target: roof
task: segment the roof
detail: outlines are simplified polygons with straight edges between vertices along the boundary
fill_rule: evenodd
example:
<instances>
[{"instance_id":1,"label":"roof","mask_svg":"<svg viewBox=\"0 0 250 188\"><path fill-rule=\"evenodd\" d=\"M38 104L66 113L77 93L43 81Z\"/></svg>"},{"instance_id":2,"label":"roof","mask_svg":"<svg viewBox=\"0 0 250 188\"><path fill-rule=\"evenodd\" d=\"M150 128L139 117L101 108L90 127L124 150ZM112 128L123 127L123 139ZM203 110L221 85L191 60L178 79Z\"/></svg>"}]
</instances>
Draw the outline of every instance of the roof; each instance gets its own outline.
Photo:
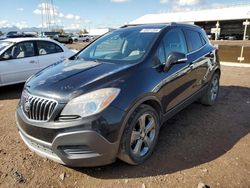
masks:
<instances>
[{"instance_id":1,"label":"roof","mask_svg":"<svg viewBox=\"0 0 250 188\"><path fill-rule=\"evenodd\" d=\"M51 41L55 42L55 41L48 38L41 38L29 37L26 37L22 38L8 38L1 40L3 41L12 42L13 43L25 41L32 41L36 40L47 41Z\"/></svg>"},{"instance_id":2,"label":"roof","mask_svg":"<svg viewBox=\"0 0 250 188\"><path fill-rule=\"evenodd\" d=\"M177 23L173 22L174 23L162 24L148 24L128 25L123 26L122 28L127 29L125 28L132 29L139 29L137 30L146 29L160 29L160 30L165 28L167 27L174 26L187 27L191 29L191 28L194 29L199 29L197 30L202 29L199 26L192 24Z\"/></svg>"},{"instance_id":3,"label":"roof","mask_svg":"<svg viewBox=\"0 0 250 188\"><path fill-rule=\"evenodd\" d=\"M140 24L164 23L176 22L185 23L195 22L210 21L217 21L234 20L249 19L250 17L250 4L246 5L241 5L222 8L212 9L197 10L193 11L177 12L164 13L156 14L148 14L141 17L129 23L129 25Z\"/></svg>"}]
</instances>

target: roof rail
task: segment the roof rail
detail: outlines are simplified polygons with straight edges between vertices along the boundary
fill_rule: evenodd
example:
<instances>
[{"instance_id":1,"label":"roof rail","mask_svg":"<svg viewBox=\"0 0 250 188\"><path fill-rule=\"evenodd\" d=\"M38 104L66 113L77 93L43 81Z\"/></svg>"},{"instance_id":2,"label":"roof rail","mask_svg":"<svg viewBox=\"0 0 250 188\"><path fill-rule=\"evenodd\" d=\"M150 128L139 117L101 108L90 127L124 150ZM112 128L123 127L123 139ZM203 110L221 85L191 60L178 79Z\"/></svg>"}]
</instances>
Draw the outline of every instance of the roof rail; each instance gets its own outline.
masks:
<instances>
[{"instance_id":1,"label":"roof rail","mask_svg":"<svg viewBox=\"0 0 250 188\"><path fill-rule=\"evenodd\" d=\"M156 24L157 26L157 23L147 23L143 24L127 24L120 27L120 28L124 28L134 26L150 25L152 24L152 25ZM160 23L158 24L165 25L163 24L170 25L175 25L178 23L174 22L170 22L172 23Z\"/></svg>"},{"instance_id":2,"label":"roof rail","mask_svg":"<svg viewBox=\"0 0 250 188\"><path fill-rule=\"evenodd\" d=\"M178 23L174 22L171 22L170 25L176 25Z\"/></svg>"}]
</instances>

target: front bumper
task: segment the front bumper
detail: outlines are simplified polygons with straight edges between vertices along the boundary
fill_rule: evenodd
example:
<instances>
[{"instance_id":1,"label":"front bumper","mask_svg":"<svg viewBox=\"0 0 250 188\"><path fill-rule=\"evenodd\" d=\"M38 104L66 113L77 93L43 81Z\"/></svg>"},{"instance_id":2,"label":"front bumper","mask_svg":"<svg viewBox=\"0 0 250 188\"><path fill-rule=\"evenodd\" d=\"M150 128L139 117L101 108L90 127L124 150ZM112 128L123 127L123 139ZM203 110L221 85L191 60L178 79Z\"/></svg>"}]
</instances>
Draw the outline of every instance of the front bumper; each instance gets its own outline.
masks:
<instances>
[{"instance_id":1,"label":"front bumper","mask_svg":"<svg viewBox=\"0 0 250 188\"><path fill-rule=\"evenodd\" d=\"M56 122L48 122L43 124L45 125L40 125L35 122L30 122L24 115L21 109L17 108L16 118L17 120L17 127L20 135L23 140L28 147L33 151L39 155L65 165L75 167L80 167L99 166L109 164L115 161L119 147L119 141L118 136L115 140L113 136L109 137L106 135L112 135L115 131L117 135L119 135L120 130L122 122L122 113L119 109L115 116L113 113L112 123L108 116L106 116L106 124L99 124L99 130L95 130L90 126L91 122L88 124L78 121L74 122L75 126L65 127L67 123L66 121L63 128L54 128L57 126ZM102 129L106 126L110 126L110 130ZM46 133L52 133L48 135L49 139L42 139L46 137ZM102 114L100 118L104 119L105 114ZM92 120L95 123L100 121ZM47 124L53 127L48 128ZM100 117L96 117L98 120ZM119 118L113 118L116 117L119 116ZM68 122L69 124L73 122Z\"/></svg>"}]
</instances>

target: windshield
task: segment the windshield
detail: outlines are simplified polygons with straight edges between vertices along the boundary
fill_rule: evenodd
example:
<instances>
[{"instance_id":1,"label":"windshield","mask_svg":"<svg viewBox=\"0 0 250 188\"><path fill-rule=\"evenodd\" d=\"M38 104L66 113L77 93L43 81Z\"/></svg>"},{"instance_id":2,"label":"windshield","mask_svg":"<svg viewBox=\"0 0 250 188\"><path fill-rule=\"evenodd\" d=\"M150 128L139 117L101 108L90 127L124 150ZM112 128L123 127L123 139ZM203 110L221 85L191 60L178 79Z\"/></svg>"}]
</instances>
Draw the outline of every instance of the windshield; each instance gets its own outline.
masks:
<instances>
[{"instance_id":1,"label":"windshield","mask_svg":"<svg viewBox=\"0 0 250 188\"><path fill-rule=\"evenodd\" d=\"M123 30L118 30L107 34L97 40L79 54L77 58L93 61L102 61L118 63L123 63L121 62L130 63L135 63L139 60L143 58L150 48L157 36L160 30L152 29L121 29Z\"/></svg>"},{"instance_id":2,"label":"windshield","mask_svg":"<svg viewBox=\"0 0 250 188\"><path fill-rule=\"evenodd\" d=\"M12 44L10 43L12 42L0 41L0 51L1 51L8 46Z\"/></svg>"}]
</instances>

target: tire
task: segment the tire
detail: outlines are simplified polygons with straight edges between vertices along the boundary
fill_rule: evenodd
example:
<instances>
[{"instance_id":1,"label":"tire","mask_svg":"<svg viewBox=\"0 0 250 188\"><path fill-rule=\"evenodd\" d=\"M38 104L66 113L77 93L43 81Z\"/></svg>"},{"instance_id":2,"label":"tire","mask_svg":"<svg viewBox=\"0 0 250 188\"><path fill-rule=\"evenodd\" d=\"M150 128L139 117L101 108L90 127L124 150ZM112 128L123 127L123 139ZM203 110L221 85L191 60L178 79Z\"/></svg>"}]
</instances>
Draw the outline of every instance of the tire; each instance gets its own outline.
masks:
<instances>
[{"instance_id":1,"label":"tire","mask_svg":"<svg viewBox=\"0 0 250 188\"><path fill-rule=\"evenodd\" d=\"M69 41L69 44L72 44L73 42L73 40L71 38Z\"/></svg>"},{"instance_id":2,"label":"tire","mask_svg":"<svg viewBox=\"0 0 250 188\"><path fill-rule=\"evenodd\" d=\"M208 89L205 94L204 94L200 100L200 102L204 105L211 106L215 104L217 100L219 93L219 79L220 77L218 73L215 73L212 77L211 81L210 81Z\"/></svg>"},{"instance_id":3,"label":"tire","mask_svg":"<svg viewBox=\"0 0 250 188\"><path fill-rule=\"evenodd\" d=\"M127 163L133 165L138 165L142 163L148 159L151 155L154 149L158 139L160 126L159 116L157 112L151 106L147 105L141 105L133 112L128 121L125 127L123 135L121 139L120 147L119 151L118 158ZM142 121L146 124L142 130L143 125Z\"/></svg>"}]
</instances>

